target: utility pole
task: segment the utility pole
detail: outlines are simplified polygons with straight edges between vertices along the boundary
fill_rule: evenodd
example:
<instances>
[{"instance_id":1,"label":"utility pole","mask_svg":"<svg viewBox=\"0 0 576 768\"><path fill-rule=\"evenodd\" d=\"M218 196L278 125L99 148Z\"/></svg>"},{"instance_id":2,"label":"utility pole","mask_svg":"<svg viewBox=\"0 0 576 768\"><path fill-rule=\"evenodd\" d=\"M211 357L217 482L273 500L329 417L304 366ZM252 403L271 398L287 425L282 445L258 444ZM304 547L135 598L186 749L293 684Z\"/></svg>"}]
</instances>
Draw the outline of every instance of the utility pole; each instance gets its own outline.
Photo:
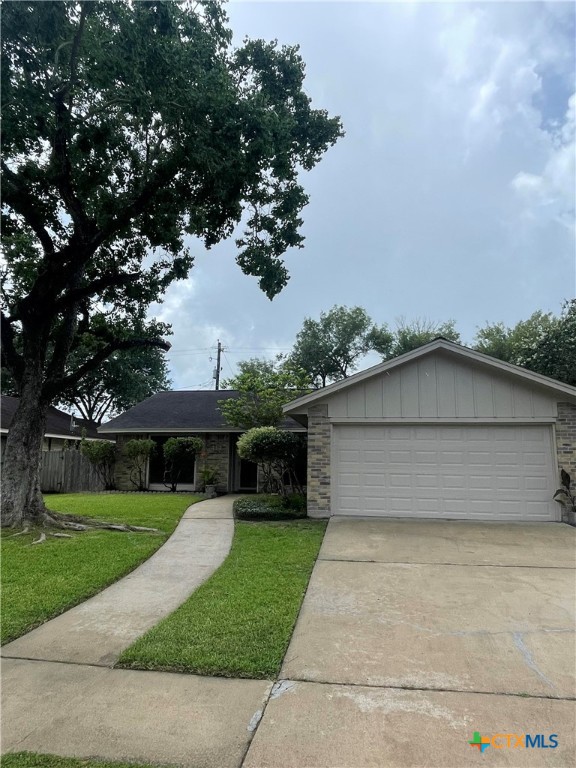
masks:
<instances>
[{"instance_id":1,"label":"utility pole","mask_svg":"<svg viewBox=\"0 0 576 768\"><path fill-rule=\"evenodd\" d=\"M217 347L217 359L213 377L215 380L215 389L219 390L220 379L221 365L221 353L223 350L220 340L218 340Z\"/></svg>"}]
</instances>

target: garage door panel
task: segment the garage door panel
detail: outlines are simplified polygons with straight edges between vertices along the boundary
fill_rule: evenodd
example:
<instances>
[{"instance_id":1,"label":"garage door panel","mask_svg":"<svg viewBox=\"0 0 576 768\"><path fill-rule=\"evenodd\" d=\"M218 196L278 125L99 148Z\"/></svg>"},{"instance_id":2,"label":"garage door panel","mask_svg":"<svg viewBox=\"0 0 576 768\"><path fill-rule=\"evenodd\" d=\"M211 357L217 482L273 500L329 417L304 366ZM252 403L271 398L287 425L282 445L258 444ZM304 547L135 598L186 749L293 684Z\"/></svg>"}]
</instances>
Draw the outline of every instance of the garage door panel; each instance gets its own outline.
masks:
<instances>
[{"instance_id":1,"label":"garage door panel","mask_svg":"<svg viewBox=\"0 0 576 768\"><path fill-rule=\"evenodd\" d=\"M551 498L555 488L555 464L552 446L552 429L548 426L453 426L359 426L334 426L333 493L336 514L518 520L556 520L557 509Z\"/></svg>"},{"instance_id":2,"label":"garage door panel","mask_svg":"<svg viewBox=\"0 0 576 768\"><path fill-rule=\"evenodd\" d=\"M411 486L412 480L409 474L389 474L389 487L393 489L399 487L410 488ZM368 481L372 483L372 480Z\"/></svg>"},{"instance_id":3,"label":"garage door panel","mask_svg":"<svg viewBox=\"0 0 576 768\"><path fill-rule=\"evenodd\" d=\"M521 481L522 479L516 476L497 476L496 479L496 485L495 483L496 490L503 493L509 491L519 491L521 487Z\"/></svg>"}]
</instances>

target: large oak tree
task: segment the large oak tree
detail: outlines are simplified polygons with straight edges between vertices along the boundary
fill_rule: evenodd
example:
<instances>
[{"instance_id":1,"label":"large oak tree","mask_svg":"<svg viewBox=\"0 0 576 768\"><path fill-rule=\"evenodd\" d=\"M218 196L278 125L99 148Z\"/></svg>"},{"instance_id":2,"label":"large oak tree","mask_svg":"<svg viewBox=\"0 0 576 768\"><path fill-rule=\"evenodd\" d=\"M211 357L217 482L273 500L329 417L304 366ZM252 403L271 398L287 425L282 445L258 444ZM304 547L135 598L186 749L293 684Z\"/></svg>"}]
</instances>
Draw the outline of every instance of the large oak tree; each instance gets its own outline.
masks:
<instances>
[{"instance_id":1,"label":"large oak tree","mask_svg":"<svg viewBox=\"0 0 576 768\"><path fill-rule=\"evenodd\" d=\"M39 468L46 407L117 351L143 346L168 347L164 339L138 338L130 330L174 280L186 278L194 260L184 243L186 235L197 237L208 247L230 236L241 220L244 232L237 238L237 260L243 272L258 278L261 289L272 299L289 279L281 257L288 248L302 245L300 212L308 201L297 175L312 168L342 133L339 120L313 108L303 89L304 65L296 48L249 39L236 49L220 2L79 2L61 0L44 2L8 2L3 5L2 44L4 307L2 314L2 363L13 376L21 403L12 423L4 455L2 525L51 522L39 491ZM80 361L74 352L81 347L92 351Z\"/></svg>"}]
</instances>

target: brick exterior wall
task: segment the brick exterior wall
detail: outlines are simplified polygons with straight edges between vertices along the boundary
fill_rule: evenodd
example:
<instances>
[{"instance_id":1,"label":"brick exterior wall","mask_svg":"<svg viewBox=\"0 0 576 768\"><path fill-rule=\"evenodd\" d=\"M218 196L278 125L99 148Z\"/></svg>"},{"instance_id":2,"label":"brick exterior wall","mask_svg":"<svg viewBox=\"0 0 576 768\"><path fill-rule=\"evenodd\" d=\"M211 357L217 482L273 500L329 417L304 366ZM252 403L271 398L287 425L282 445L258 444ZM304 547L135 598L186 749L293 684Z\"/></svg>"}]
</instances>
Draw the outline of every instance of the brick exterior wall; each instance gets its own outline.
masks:
<instances>
[{"instance_id":1,"label":"brick exterior wall","mask_svg":"<svg viewBox=\"0 0 576 768\"><path fill-rule=\"evenodd\" d=\"M309 517L322 518L329 517L331 513L331 496L330 492L331 472L331 428L328 419L328 405L317 405L309 407L308 414L308 456L307 479L308 513Z\"/></svg>"},{"instance_id":2,"label":"brick exterior wall","mask_svg":"<svg viewBox=\"0 0 576 768\"><path fill-rule=\"evenodd\" d=\"M558 415L556 423L556 441L558 465L570 474L574 483L576 483L576 405L568 403L558 403Z\"/></svg>"}]
</instances>

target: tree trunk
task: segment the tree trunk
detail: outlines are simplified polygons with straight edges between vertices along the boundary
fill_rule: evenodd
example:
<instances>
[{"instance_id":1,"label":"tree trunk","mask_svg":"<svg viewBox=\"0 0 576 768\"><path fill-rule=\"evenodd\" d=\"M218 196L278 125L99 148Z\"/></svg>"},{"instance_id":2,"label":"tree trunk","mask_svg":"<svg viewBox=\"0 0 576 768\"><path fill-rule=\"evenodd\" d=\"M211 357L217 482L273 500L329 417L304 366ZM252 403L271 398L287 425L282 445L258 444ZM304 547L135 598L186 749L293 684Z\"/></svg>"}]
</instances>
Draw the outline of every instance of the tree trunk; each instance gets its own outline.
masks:
<instances>
[{"instance_id":1,"label":"tree trunk","mask_svg":"<svg viewBox=\"0 0 576 768\"><path fill-rule=\"evenodd\" d=\"M42 448L47 406L42 401L40 395L41 382L34 377L28 379L21 391L19 405L10 427L3 457L1 523L2 527L17 527L27 525L42 525L45 521L46 510L40 488L40 475L42 456Z\"/></svg>"}]
</instances>

